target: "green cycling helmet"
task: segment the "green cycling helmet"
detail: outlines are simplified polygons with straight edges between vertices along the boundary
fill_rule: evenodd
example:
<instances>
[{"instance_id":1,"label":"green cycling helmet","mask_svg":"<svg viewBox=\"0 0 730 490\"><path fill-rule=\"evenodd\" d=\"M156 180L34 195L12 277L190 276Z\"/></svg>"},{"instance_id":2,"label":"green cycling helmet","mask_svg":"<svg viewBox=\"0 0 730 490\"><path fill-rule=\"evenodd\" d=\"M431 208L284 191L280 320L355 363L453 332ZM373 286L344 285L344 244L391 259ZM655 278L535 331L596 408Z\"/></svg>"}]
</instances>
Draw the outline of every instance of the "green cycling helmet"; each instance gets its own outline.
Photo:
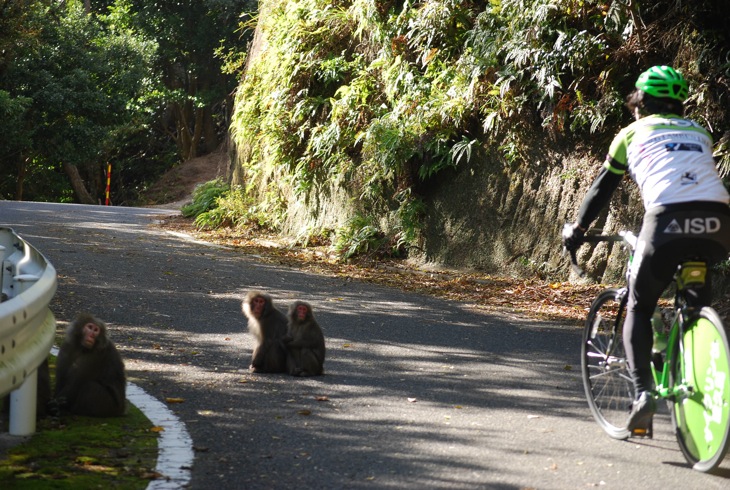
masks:
<instances>
[{"instance_id":1,"label":"green cycling helmet","mask_svg":"<svg viewBox=\"0 0 730 490\"><path fill-rule=\"evenodd\" d=\"M653 66L641 74L636 82L635 87L643 91L648 94L658 98L670 98L682 102L688 97L688 83L681 74L671 67L663 65L661 66Z\"/></svg>"}]
</instances>

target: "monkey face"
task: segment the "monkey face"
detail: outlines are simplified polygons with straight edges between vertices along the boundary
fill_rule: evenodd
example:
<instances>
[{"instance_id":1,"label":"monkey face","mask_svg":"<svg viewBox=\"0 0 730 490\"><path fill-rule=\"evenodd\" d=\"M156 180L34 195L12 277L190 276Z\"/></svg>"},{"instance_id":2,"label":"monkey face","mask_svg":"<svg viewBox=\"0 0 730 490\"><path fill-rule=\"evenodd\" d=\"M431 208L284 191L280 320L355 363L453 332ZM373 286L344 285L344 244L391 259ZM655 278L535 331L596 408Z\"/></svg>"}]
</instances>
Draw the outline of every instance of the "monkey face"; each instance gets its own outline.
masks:
<instances>
[{"instance_id":1,"label":"monkey face","mask_svg":"<svg viewBox=\"0 0 730 490\"><path fill-rule=\"evenodd\" d=\"M307 306L302 304L300 304L296 306L296 315L298 320L301 321L305 320L307 316L309 310Z\"/></svg>"},{"instance_id":2,"label":"monkey face","mask_svg":"<svg viewBox=\"0 0 730 490\"><path fill-rule=\"evenodd\" d=\"M252 312L256 318L260 318L264 312L266 302L265 298L259 296L255 296L251 301L251 306Z\"/></svg>"},{"instance_id":3,"label":"monkey face","mask_svg":"<svg viewBox=\"0 0 730 490\"><path fill-rule=\"evenodd\" d=\"M93 348L96 343L96 339L100 332L100 327L93 323L88 323L83 326L82 330L82 334L81 343L83 347L89 349Z\"/></svg>"}]
</instances>

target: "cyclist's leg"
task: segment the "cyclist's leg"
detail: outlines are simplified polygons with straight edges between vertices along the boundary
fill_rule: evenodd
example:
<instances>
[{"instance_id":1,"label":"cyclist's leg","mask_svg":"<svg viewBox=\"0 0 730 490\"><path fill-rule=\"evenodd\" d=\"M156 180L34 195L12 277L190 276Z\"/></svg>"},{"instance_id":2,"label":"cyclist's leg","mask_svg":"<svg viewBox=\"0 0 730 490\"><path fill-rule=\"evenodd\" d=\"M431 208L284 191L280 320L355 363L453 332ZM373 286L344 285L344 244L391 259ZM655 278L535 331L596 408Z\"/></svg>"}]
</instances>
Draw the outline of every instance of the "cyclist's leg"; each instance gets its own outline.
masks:
<instances>
[{"instance_id":1,"label":"cyclist's leg","mask_svg":"<svg viewBox=\"0 0 730 490\"><path fill-rule=\"evenodd\" d=\"M671 280L678 259L667 260L672 250L671 241L667 242L664 236L658 236L661 232L658 217L647 212L638 241L631 266L629 278L630 295L628 299L626 319L624 329L624 342L632 379L634 383L636 396L627 424L627 429L633 433L646 435L646 430L650 428L653 415L656 410L656 402L653 397L654 379L651 369L653 335L651 323L651 318L660 296ZM656 259L657 252L664 256L661 261Z\"/></svg>"},{"instance_id":2,"label":"cyclist's leg","mask_svg":"<svg viewBox=\"0 0 730 490\"><path fill-rule=\"evenodd\" d=\"M629 278L629 288L630 294L628 299L626 320L624 326L624 341L627 358L636 389L637 399L644 392L653 390L653 378L650 367L653 338L651 323L651 318L660 296L671 280L675 265L654 264L655 246L656 221L647 217L642 228L631 266ZM656 273L662 273L661 277L657 277Z\"/></svg>"},{"instance_id":3,"label":"cyclist's leg","mask_svg":"<svg viewBox=\"0 0 730 490\"><path fill-rule=\"evenodd\" d=\"M655 410L655 400L645 393L653 388L653 378L650 367L652 338L650 318L661 294L671 280L678 264L687 258L701 253L710 264L726 256L730 241L730 214L727 205L719 203L684 203L654 208L646 213L631 268L629 281L632 294L628 300L624 337L627 358L636 387L637 399L626 427L632 431L636 428L647 428ZM698 302L708 304L711 300L711 289L699 292Z\"/></svg>"},{"instance_id":4,"label":"cyclist's leg","mask_svg":"<svg viewBox=\"0 0 730 490\"><path fill-rule=\"evenodd\" d=\"M651 352L653 341L653 334L650 320L659 298L667 283L659 281L651 274L650 260L646 260L643 266L639 266L631 276L630 289L631 293L628 300L624 334L624 343L631 375L634 384L636 396L627 424L627 429L633 433L646 435L646 430L650 428L652 419L656 409L656 402L653 397L654 379L651 368Z\"/></svg>"}]
</instances>

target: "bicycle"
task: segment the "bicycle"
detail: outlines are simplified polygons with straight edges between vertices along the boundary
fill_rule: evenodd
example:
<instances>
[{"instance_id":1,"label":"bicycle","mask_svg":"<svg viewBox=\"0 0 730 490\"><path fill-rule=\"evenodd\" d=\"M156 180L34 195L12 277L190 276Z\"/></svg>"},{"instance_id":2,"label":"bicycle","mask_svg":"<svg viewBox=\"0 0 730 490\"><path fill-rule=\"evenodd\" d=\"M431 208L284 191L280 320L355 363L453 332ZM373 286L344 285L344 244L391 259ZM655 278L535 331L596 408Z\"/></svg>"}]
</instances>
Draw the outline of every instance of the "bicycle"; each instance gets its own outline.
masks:
<instances>
[{"instance_id":1,"label":"bicycle","mask_svg":"<svg viewBox=\"0 0 730 490\"><path fill-rule=\"evenodd\" d=\"M687 291L704 286L706 263L694 258L680 264L674 277L675 295L668 331L654 333L655 341L651 368L655 383L654 398L667 401L676 438L684 456L693 469L703 472L711 472L721 463L730 445L730 349L723 324L718 314L710 307L694 308L688 304ZM628 270L626 271L627 285L620 288L612 287L600 292L591 304L584 328L581 353L581 364L583 383L588 403L594 418L607 434L616 439L625 440L632 436L653 437L653 423L643 434L636 430L633 434L625 427L635 394L625 355L622 332L628 295ZM630 265L638 238L631 232L622 231L617 235L594 235L585 237L586 242L612 241L621 243L629 249L628 265ZM577 274L583 275L573 250L570 261ZM667 343L663 346L661 341L663 333Z\"/></svg>"}]
</instances>

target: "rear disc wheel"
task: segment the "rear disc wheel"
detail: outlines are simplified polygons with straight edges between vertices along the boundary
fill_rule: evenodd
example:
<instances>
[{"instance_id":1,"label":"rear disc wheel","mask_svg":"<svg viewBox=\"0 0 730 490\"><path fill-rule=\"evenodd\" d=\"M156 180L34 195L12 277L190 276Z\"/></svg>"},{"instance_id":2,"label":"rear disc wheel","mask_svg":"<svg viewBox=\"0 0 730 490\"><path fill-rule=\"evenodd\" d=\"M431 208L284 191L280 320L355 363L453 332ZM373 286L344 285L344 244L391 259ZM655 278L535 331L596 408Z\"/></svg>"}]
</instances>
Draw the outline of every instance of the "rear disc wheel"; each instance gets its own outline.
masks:
<instances>
[{"instance_id":1,"label":"rear disc wheel","mask_svg":"<svg viewBox=\"0 0 730 490\"><path fill-rule=\"evenodd\" d=\"M677 396L671 404L672 422L679 445L685 457L695 470L709 472L715 469L722 461L730 445L730 351L726 334L721 320L716 312L711 308L705 306L691 321L686 324L676 359L672 368L672 374L676 384L690 386L687 396Z\"/></svg>"}]
</instances>

